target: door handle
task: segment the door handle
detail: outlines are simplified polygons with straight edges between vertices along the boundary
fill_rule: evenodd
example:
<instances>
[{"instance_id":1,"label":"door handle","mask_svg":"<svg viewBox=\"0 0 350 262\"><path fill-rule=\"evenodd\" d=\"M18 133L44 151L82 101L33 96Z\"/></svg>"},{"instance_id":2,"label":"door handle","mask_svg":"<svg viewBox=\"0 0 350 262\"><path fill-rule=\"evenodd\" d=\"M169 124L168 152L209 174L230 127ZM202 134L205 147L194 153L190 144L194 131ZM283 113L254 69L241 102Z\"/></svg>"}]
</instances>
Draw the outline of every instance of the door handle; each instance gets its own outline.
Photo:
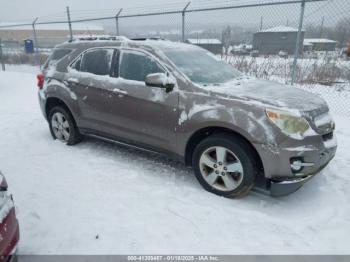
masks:
<instances>
[{"instance_id":1,"label":"door handle","mask_svg":"<svg viewBox=\"0 0 350 262\"><path fill-rule=\"evenodd\" d=\"M79 80L75 78L69 78L68 77L67 82L74 84L78 84L79 82Z\"/></svg>"},{"instance_id":2,"label":"door handle","mask_svg":"<svg viewBox=\"0 0 350 262\"><path fill-rule=\"evenodd\" d=\"M123 96L127 95L127 91L123 90L124 89L115 88L114 87L113 92L119 94L119 97L123 97Z\"/></svg>"}]
</instances>

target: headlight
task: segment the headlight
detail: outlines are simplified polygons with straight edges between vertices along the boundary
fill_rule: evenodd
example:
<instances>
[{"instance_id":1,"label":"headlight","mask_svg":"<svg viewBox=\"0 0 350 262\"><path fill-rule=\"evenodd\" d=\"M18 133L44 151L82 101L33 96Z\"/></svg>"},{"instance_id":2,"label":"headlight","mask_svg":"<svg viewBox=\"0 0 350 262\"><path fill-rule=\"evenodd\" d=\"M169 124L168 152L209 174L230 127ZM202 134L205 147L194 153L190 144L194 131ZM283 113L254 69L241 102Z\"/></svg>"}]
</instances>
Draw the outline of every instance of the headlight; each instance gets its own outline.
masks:
<instances>
[{"instance_id":1,"label":"headlight","mask_svg":"<svg viewBox=\"0 0 350 262\"><path fill-rule=\"evenodd\" d=\"M286 111L271 109L266 109L266 114L268 118L286 134L295 138L302 138L306 132L310 129L310 126L306 119L299 115L295 113Z\"/></svg>"}]
</instances>

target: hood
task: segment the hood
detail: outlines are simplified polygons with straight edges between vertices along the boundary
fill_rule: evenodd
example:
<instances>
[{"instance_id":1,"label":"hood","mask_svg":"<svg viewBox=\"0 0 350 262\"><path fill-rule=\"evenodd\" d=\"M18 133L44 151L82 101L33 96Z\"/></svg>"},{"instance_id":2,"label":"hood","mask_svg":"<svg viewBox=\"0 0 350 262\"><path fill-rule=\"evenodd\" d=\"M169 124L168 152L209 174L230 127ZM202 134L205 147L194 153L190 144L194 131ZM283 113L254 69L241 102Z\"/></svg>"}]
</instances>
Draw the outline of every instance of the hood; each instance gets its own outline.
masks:
<instances>
[{"instance_id":1,"label":"hood","mask_svg":"<svg viewBox=\"0 0 350 262\"><path fill-rule=\"evenodd\" d=\"M327 103L319 96L304 90L298 88L269 81L252 78L242 78L231 81L222 85L208 86L202 87L214 94L227 96L231 98L247 100L264 104L267 106L271 106L289 109L299 110L301 112L306 112L319 111L319 113L328 111Z\"/></svg>"}]
</instances>

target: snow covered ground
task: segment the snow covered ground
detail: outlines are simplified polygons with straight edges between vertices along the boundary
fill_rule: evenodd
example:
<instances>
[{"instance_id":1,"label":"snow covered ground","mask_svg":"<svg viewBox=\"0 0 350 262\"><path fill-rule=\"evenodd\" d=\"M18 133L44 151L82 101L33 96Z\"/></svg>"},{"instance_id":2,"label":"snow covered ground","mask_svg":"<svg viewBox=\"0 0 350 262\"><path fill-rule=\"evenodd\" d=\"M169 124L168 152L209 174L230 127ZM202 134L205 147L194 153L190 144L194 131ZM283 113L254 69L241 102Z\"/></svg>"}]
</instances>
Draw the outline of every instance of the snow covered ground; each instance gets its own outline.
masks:
<instances>
[{"instance_id":1,"label":"snow covered ground","mask_svg":"<svg viewBox=\"0 0 350 262\"><path fill-rule=\"evenodd\" d=\"M26 72L0 72L0 168L6 176L14 197L21 229L20 254L133 254L137 253L166 254L301 254L350 254L349 234L350 230L350 177L348 171L350 163L350 139L349 118L335 114L339 147L336 157L328 167L296 193L282 198L272 198L254 193L241 200L226 199L208 193L201 188L189 169L178 163L161 156L90 138L76 146L68 147L52 139L47 125L38 107L35 71L27 68Z\"/></svg>"}]
</instances>

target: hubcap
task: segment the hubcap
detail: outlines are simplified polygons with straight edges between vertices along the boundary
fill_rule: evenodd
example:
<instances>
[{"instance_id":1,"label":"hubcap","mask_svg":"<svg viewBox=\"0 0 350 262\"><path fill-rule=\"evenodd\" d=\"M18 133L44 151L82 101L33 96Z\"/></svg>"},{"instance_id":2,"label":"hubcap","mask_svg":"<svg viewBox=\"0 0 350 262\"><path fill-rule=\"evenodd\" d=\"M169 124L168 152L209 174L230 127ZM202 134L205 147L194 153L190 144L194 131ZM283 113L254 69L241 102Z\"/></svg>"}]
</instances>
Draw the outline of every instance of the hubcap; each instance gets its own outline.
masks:
<instances>
[{"instance_id":1,"label":"hubcap","mask_svg":"<svg viewBox=\"0 0 350 262\"><path fill-rule=\"evenodd\" d=\"M62 113L58 112L57 112L52 116L51 123L52 127L55 137L61 141L66 142L69 140L70 134L69 122L68 121Z\"/></svg>"},{"instance_id":2,"label":"hubcap","mask_svg":"<svg viewBox=\"0 0 350 262\"><path fill-rule=\"evenodd\" d=\"M207 183L217 190L224 191L231 191L235 189L242 183L243 177L243 168L241 162L237 156L233 152L228 149L224 147L211 147L202 153L199 164L200 166L201 174Z\"/></svg>"}]
</instances>

